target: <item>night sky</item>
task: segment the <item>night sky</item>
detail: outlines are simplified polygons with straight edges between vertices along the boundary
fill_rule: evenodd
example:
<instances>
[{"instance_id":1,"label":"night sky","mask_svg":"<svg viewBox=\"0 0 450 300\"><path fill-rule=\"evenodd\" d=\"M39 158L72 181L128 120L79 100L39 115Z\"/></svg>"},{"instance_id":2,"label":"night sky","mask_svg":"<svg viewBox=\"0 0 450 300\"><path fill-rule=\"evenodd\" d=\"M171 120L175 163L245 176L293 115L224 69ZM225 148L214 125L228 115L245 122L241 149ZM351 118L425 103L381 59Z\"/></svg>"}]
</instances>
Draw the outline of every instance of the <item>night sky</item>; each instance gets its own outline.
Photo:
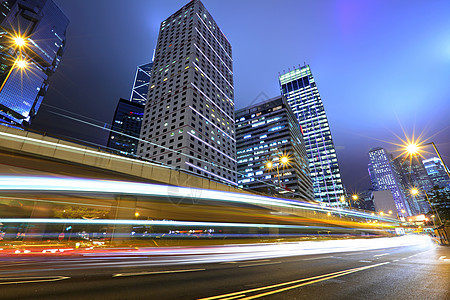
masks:
<instances>
[{"instance_id":1,"label":"night sky","mask_svg":"<svg viewBox=\"0 0 450 300\"><path fill-rule=\"evenodd\" d=\"M278 73L306 63L310 64L326 110L338 156L344 183L350 191L360 191L370 186L367 168L369 149L379 145L398 155L400 148L390 143L400 143L399 137L411 136L414 131L436 143L446 163L450 163L450 1L336 1L326 0L306 1L238 1L203 0L203 2L233 46L235 94L236 108L241 108L257 101L279 95ZM105 146L108 133L100 127L110 124L119 98L129 99L137 65L150 62L156 44L160 23L188 1L151 1L147 0L119 1L114 0L78 1L55 1L70 20L67 32L67 48L57 72L51 79L49 91L31 129L83 140ZM62 114L96 124L98 128L55 114Z\"/></svg>"}]
</instances>

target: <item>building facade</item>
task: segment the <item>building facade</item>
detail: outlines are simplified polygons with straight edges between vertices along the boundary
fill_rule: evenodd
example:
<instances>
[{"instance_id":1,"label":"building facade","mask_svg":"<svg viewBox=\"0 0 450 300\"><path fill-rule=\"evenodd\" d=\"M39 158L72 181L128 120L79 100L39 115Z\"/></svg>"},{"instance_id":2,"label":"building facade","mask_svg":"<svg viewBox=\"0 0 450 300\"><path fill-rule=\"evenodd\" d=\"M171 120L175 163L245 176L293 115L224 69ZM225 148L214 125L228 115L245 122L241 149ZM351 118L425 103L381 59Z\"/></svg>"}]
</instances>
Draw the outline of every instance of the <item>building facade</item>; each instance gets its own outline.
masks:
<instances>
[{"instance_id":1,"label":"building facade","mask_svg":"<svg viewBox=\"0 0 450 300\"><path fill-rule=\"evenodd\" d=\"M410 159L406 159L402 157L394 158L394 162L400 170L401 175L400 179L404 188L406 197L412 198L409 201L414 207L418 213L426 213L430 210L430 206L424 192L430 191L433 185L421 160L417 156ZM412 195L411 190L414 188L419 189L420 192L416 195Z\"/></svg>"},{"instance_id":2,"label":"building facade","mask_svg":"<svg viewBox=\"0 0 450 300\"><path fill-rule=\"evenodd\" d=\"M0 38L0 124L2 125L20 128L29 125L37 113L47 90L50 76L55 72L65 48L66 40L66 29L69 22L67 18L52 0L11 0L0 3L0 25L2 33Z\"/></svg>"},{"instance_id":3,"label":"building facade","mask_svg":"<svg viewBox=\"0 0 450 300\"><path fill-rule=\"evenodd\" d=\"M147 101L147 97L151 75L153 63L151 62L139 66L138 65L132 90L130 97L130 101L146 106L145 105Z\"/></svg>"},{"instance_id":4,"label":"building facade","mask_svg":"<svg viewBox=\"0 0 450 300\"><path fill-rule=\"evenodd\" d=\"M313 200L312 183L310 178L308 160L302 134L301 129L293 112L282 95L236 111L236 139L238 182L239 187L249 190L270 194L283 194L287 196L309 200ZM282 164L279 159L284 156L289 160L286 164Z\"/></svg>"},{"instance_id":5,"label":"building facade","mask_svg":"<svg viewBox=\"0 0 450 300\"><path fill-rule=\"evenodd\" d=\"M413 215L417 213L415 209L410 204L404 190L398 170L394 163L393 158L384 148L377 147L370 150L369 153L369 161L368 170L374 191L380 191L389 190L392 194L396 208L400 217L404 217Z\"/></svg>"},{"instance_id":6,"label":"building facade","mask_svg":"<svg viewBox=\"0 0 450 300\"><path fill-rule=\"evenodd\" d=\"M141 128L144 109L144 105L124 99L120 99L115 112L108 141L108 147L115 150L124 155L130 155L132 156L136 155L139 136Z\"/></svg>"},{"instance_id":7,"label":"building facade","mask_svg":"<svg viewBox=\"0 0 450 300\"><path fill-rule=\"evenodd\" d=\"M231 45L212 17L199 0L193 0L184 6L161 23L148 94L138 149L138 155L150 160L156 161L214 180L236 186L236 155L234 115L234 97L232 55Z\"/></svg>"},{"instance_id":8,"label":"building facade","mask_svg":"<svg viewBox=\"0 0 450 300\"><path fill-rule=\"evenodd\" d=\"M423 160L423 162L424 166L433 186L437 186L440 188L446 188L450 191L450 180L447 174L444 166L441 161L438 157L434 157L427 159Z\"/></svg>"},{"instance_id":9,"label":"building facade","mask_svg":"<svg viewBox=\"0 0 450 300\"><path fill-rule=\"evenodd\" d=\"M315 200L330 205L339 205L339 199L344 193L337 156L333 142L330 128L322 101L315 81L310 69L309 64L299 68L280 75L279 80L282 94L285 96L303 130L303 135L305 143Z\"/></svg>"}]
</instances>

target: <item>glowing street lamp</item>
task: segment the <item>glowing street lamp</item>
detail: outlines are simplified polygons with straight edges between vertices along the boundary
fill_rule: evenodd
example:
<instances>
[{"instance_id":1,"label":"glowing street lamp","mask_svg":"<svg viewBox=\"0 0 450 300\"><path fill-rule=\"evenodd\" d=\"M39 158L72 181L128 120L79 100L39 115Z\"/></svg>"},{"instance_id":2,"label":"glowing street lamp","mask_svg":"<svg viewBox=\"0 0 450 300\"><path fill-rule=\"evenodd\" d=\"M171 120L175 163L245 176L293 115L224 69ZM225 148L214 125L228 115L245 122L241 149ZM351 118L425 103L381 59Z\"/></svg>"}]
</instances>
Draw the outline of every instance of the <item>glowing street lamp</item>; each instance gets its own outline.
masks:
<instances>
[{"instance_id":1,"label":"glowing street lamp","mask_svg":"<svg viewBox=\"0 0 450 300\"><path fill-rule=\"evenodd\" d=\"M420 154L421 148L423 148L423 146L430 145L432 145L442 164L449 178L450 178L450 174L448 169L443 160L434 142L429 142L431 143L419 144L415 143L411 143L404 145L405 151L411 156L415 155Z\"/></svg>"},{"instance_id":2,"label":"glowing street lamp","mask_svg":"<svg viewBox=\"0 0 450 300\"><path fill-rule=\"evenodd\" d=\"M19 47L21 47L25 46L26 42L24 38L20 36L17 36L13 38L14 44Z\"/></svg>"},{"instance_id":3,"label":"glowing street lamp","mask_svg":"<svg viewBox=\"0 0 450 300\"><path fill-rule=\"evenodd\" d=\"M13 65L10 69L8 73L3 81L2 85L0 87L0 92L2 91L13 70L15 68L22 69L20 70L26 69L27 65L27 61L23 59L19 59L15 60Z\"/></svg>"},{"instance_id":4,"label":"glowing street lamp","mask_svg":"<svg viewBox=\"0 0 450 300\"><path fill-rule=\"evenodd\" d=\"M283 155L279 157L279 162L281 162L276 165L277 174L278 178L279 188L281 191L281 183L279 171L279 167L280 163L282 164L283 168L289 164L289 158L287 155ZM268 170L272 169L274 165L272 161L268 161L265 165Z\"/></svg>"},{"instance_id":5,"label":"glowing street lamp","mask_svg":"<svg viewBox=\"0 0 450 300\"><path fill-rule=\"evenodd\" d=\"M383 213L385 212L381 211L379 212L380 216L383 216L385 214Z\"/></svg>"},{"instance_id":6,"label":"glowing street lamp","mask_svg":"<svg viewBox=\"0 0 450 300\"><path fill-rule=\"evenodd\" d=\"M432 205L430 201L426 191L424 190L422 190L428 202L430 207L434 214L438 216L439 223L442 224L442 222L440 218L439 214ZM416 188L414 187L410 189L410 191L411 195L415 196L418 195L420 191ZM434 218L434 215L433 216ZM434 222L434 219L433 220Z\"/></svg>"}]
</instances>

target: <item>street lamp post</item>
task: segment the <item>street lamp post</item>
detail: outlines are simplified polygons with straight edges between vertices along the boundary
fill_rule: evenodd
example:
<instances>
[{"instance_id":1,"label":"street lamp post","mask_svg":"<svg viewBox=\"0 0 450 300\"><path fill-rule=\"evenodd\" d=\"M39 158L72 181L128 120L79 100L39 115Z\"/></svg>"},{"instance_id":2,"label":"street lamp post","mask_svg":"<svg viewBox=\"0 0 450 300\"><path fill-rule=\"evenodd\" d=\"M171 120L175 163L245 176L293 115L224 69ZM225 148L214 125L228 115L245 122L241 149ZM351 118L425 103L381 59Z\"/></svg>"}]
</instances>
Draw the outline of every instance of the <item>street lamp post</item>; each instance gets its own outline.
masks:
<instances>
[{"instance_id":1,"label":"street lamp post","mask_svg":"<svg viewBox=\"0 0 450 300\"><path fill-rule=\"evenodd\" d=\"M279 163L276 164L277 175L278 179L279 188L281 191L281 183L279 171L279 166L281 162L282 166L283 164L283 168L287 165L289 164L289 160L288 156L284 155L283 155L279 157ZM272 161L268 161L266 164L266 168L269 170L271 170L272 169L274 165Z\"/></svg>"},{"instance_id":2,"label":"street lamp post","mask_svg":"<svg viewBox=\"0 0 450 300\"><path fill-rule=\"evenodd\" d=\"M443 159L438 150L437 147L434 142L429 142L431 143L420 144L412 143L408 144L405 146L406 150L406 152L410 154L411 155L415 155L419 153L420 152L420 148L427 145L432 145L442 164L450 180L450 174L448 169L446 165L443 160Z\"/></svg>"},{"instance_id":3,"label":"street lamp post","mask_svg":"<svg viewBox=\"0 0 450 300\"><path fill-rule=\"evenodd\" d=\"M22 50L25 45L26 45L26 41L23 37L19 36L16 36L12 38L13 42L13 46L19 48L19 55L20 57L14 60L14 62L0 87L0 92L2 91L6 83L15 67L19 68L20 69L24 69L27 65L27 64L26 60L22 59Z\"/></svg>"}]
</instances>

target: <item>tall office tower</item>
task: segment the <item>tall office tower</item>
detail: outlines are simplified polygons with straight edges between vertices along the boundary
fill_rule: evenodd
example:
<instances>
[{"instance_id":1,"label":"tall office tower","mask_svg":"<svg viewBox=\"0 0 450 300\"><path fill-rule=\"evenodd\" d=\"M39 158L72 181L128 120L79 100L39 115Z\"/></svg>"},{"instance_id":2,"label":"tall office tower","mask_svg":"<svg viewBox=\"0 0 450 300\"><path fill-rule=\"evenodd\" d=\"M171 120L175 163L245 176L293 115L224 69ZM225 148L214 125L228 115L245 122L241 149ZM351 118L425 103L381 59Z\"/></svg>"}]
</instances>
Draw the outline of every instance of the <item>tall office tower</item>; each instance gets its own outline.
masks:
<instances>
[{"instance_id":1,"label":"tall office tower","mask_svg":"<svg viewBox=\"0 0 450 300\"><path fill-rule=\"evenodd\" d=\"M369 153L369 162L368 169L374 191L390 190L394 199L395 205L400 216L410 216L416 213L411 208L407 198L405 195L398 170L393 162L393 157L383 148L378 147L370 150Z\"/></svg>"},{"instance_id":2,"label":"tall office tower","mask_svg":"<svg viewBox=\"0 0 450 300\"><path fill-rule=\"evenodd\" d=\"M144 64L137 67L135 78L130 98L130 101L133 102L138 103L145 106L147 101L147 97L151 75L152 68L153 64L151 61L150 63Z\"/></svg>"},{"instance_id":3,"label":"tall office tower","mask_svg":"<svg viewBox=\"0 0 450 300\"><path fill-rule=\"evenodd\" d=\"M37 113L48 87L50 76L55 72L65 48L66 40L66 29L69 22L67 18L52 0L10 0L1 2L0 7L1 12L0 19L1 34L0 40L0 124L18 128L29 125Z\"/></svg>"},{"instance_id":4,"label":"tall office tower","mask_svg":"<svg viewBox=\"0 0 450 300\"><path fill-rule=\"evenodd\" d=\"M108 147L117 150L122 154L127 155L136 155L139 136L141 128L144 109L144 105L124 99L120 99L115 112L108 141Z\"/></svg>"},{"instance_id":5,"label":"tall office tower","mask_svg":"<svg viewBox=\"0 0 450 300\"><path fill-rule=\"evenodd\" d=\"M279 76L279 80L282 94L285 95L288 102L296 116L302 128L307 152L315 200L326 203L329 205L338 205L340 196L344 195L343 187L336 153L331 134L331 132L323 104L313 76L310 69L309 64L293 70Z\"/></svg>"},{"instance_id":6,"label":"tall office tower","mask_svg":"<svg viewBox=\"0 0 450 300\"><path fill-rule=\"evenodd\" d=\"M238 185L242 188L270 194L280 193L289 196L313 201L312 183L309 174L309 169L305 146L300 127L293 112L282 95L236 111L236 141L238 177ZM281 163L280 157L287 157L288 160L286 164Z\"/></svg>"},{"instance_id":7,"label":"tall office tower","mask_svg":"<svg viewBox=\"0 0 450 300\"><path fill-rule=\"evenodd\" d=\"M446 188L450 190L450 180L447 174L444 166L441 161L438 157L434 157L427 159L423 160L423 163L427 173L431 181L433 186L437 186L440 188Z\"/></svg>"},{"instance_id":8,"label":"tall office tower","mask_svg":"<svg viewBox=\"0 0 450 300\"><path fill-rule=\"evenodd\" d=\"M142 139L138 147L138 155L221 182L236 185L236 173L233 88L232 57L231 45L214 20L200 1L194 0L187 4L161 23L154 61L140 138Z\"/></svg>"},{"instance_id":9,"label":"tall office tower","mask_svg":"<svg viewBox=\"0 0 450 300\"><path fill-rule=\"evenodd\" d=\"M138 66L137 69L133 86L130 100L120 99L116 108L115 114L112 122L111 129L107 145L110 148L118 150L121 154L130 155L136 155L137 151L138 140L140 135L141 128L144 109L147 101L147 95L153 62Z\"/></svg>"},{"instance_id":10,"label":"tall office tower","mask_svg":"<svg viewBox=\"0 0 450 300\"><path fill-rule=\"evenodd\" d=\"M432 188L432 184L430 179L421 160L418 159L418 157L414 157L410 160L399 157L393 160L400 171L400 178L405 191L405 196L411 198L409 202L413 204L416 209L418 213L427 213L430 209L428 202L424 193L422 192L416 195L412 195L410 191L413 188L417 188L421 190L428 191Z\"/></svg>"}]
</instances>

